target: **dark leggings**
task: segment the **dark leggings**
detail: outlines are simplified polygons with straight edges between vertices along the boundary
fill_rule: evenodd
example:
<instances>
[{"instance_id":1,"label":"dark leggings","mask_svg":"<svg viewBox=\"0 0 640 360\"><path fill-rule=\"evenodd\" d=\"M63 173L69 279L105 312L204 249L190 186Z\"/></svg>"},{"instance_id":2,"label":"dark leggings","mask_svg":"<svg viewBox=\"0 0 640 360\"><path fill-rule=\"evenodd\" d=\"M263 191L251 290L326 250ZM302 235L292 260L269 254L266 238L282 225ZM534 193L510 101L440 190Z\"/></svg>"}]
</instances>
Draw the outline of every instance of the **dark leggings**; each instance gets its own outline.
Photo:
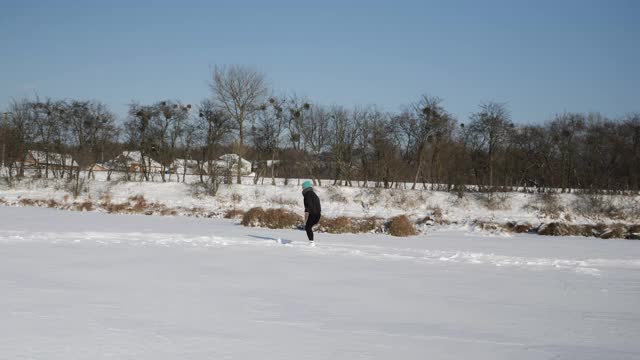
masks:
<instances>
[{"instance_id":1,"label":"dark leggings","mask_svg":"<svg viewBox=\"0 0 640 360\"><path fill-rule=\"evenodd\" d=\"M321 215L319 214L309 214L305 227L306 232L309 240L312 241L314 240L314 234L312 228L315 225L319 222Z\"/></svg>"}]
</instances>

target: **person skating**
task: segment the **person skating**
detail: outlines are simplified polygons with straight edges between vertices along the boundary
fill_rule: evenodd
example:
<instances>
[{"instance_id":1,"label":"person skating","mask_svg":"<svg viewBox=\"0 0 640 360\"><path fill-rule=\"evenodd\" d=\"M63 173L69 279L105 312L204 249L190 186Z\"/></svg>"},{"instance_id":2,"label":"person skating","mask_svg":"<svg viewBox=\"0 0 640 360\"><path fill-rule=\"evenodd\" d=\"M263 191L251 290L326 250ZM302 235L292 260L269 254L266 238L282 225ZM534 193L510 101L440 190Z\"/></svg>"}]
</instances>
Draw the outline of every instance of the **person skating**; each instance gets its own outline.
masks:
<instances>
[{"instance_id":1,"label":"person skating","mask_svg":"<svg viewBox=\"0 0 640 360\"><path fill-rule=\"evenodd\" d=\"M320 201L318 197L313 190L311 181L304 181L302 185L303 190L302 193L304 198L305 216L305 228L309 242L314 242L314 235L312 227L318 223L320 219L321 215L321 208Z\"/></svg>"}]
</instances>

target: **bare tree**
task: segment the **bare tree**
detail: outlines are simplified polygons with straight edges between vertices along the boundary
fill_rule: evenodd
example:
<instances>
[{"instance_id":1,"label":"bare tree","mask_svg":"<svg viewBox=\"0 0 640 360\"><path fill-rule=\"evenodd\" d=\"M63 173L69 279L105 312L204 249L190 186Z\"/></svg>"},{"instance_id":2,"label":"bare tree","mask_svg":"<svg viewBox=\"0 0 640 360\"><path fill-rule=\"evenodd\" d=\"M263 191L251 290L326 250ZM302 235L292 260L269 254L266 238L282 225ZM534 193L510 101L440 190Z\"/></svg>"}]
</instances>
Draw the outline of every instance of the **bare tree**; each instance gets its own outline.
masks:
<instances>
[{"instance_id":1,"label":"bare tree","mask_svg":"<svg viewBox=\"0 0 640 360\"><path fill-rule=\"evenodd\" d=\"M299 112L293 99L270 97L267 104L261 106L257 119L257 127L252 128L254 148L260 157L261 152L268 154L270 161L270 166L263 166L264 161L259 163L254 183L257 183L260 173L264 171L269 167L271 171L272 185L275 185L276 156L280 148L281 138L287 124L290 120L289 117L295 117L297 112ZM309 108L309 104L305 103L304 106ZM294 109L287 113L286 109Z\"/></svg>"},{"instance_id":2,"label":"bare tree","mask_svg":"<svg viewBox=\"0 0 640 360\"><path fill-rule=\"evenodd\" d=\"M334 169L334 185L338 184L342 185L343 179L347 185L351 186L351 179L355 145L363 122L363 110L357 109L350 111L340 107L333 107L330 112L331 126L330 126L332 138L331 145L331 151Z\"/></svg>"},{"instance_id":3,"label":"bare tree","mask_svg":"<svg viewBox=\"0 0 640 360\"><path fill-rule=\"evenodd\" d=\"M151 169L151 154L157 155L157 147L155 146L153 137L154 135L151 125L152 119L159 116L159 112L158 107L146 105L140 105L136 103L129 104L129 119L125 122L126 134L129 145L140 152L140 170L145 181L150 181L149 172ZM128 178L129 164L123 163L124 167Z\"/></svg>"},{"instance_id":4,"label":"bare tree","mask_svg":"<svg viewBox=\"0 0 640 360\"><path fill-rule=\"evenodd\" d=\"M217 107L213 101L209 100L203 100L199 106L197 127L200 135L199 140L201 147L202 155L201 153L202 162L199 166L200 170L200 182L204 183L202 176L206 171L208 178L207 182L209 186L210 194L215 195L220 184L219 170L214 162L216 153L224 140L231 132L233 120L223 111Z\"/></svg>"},{"instance_id":5,"label":"bare tree","mask_svg":"<svg viewBox=\"0 0 640 360\"><path fill-rule=\"evenodd\" d=\"M453 121L452 117L446 112L442 106L442 99L433 96L423 95L419 101L410 105L399 117L399 123L404 133L407 146L407 155L412 154L409 158L415 160L415 173L413 181L412 189L415 189L416 184L421 177L424 170L429 148L430 144L432 153L429 171L434 174L439 158L440 144L451 136ZM436 180L432 177L431 182Z\"/></svg>"},{"instance_id":6,"label":"bare tree","mask_svg":"<svg viewBox=\"0 0 640 360\"><path fill-rule=\"evenodd\" d=\"M262 73L248 67L237 65L229 65L231 66L216 67L213 76L213 81L210 86L214 94L214 102L218 108L236 122L239 136L237 146L238 157L242 158L245 153L244 148L245 126L246 121L252 117L255 112L259 110L268 92L265 77ZM237 183L241 183L241 164L239 163L237 167Z\"/></svg>"},{"instance_id":7,"label":"bare tree","mask_svg":"<svg viewBox=\"0 0 640 360\"><path fill-rule=\"evenodd\" d=\"M624 159L628 162L622 166L622 172L627 180L627 187L637 191L640 190L640 113L636 113L627 115L620 128L621 138L625 139L624 145L625 153Z\"/></svg>"},{"instance_id":8,"label":"bare tree","mask_svg":"<svg viewBox=\"0 0 640 360\"><path fill-rule=\"evenodd\" d=\"M84 168L89 168L89 172L88 176L90 177L93 171L93 166L98 160L102 161L105 143L113 137L117 136L117 132L114 115L109 111L105 105L97 102L75 100L64 104L64 114L62 122L64 124L68 134L65 140L77 165L76 167L74 195L78 195L80 191L80 173Z\"/></svg>"},{"instance_id":9,"label":"bare tree","mask_svg":"<svg viewBox=\"0 0 640 360\"><path fill-rule=\"evenodd\" d=\"M513 141L515 145L512 149L510 156L516 165L514 172L515 184L516 186L544 188L550 186L549 179L549 167L551 164L551 152L552 147L549 143L549 139L546 135L544 127L537 125L526 125L515 130Z\"/></svg>"},{"instance_id":10,"label":"bare tree","mask_svg":"<svg viewBox=\"0 0 640 360\"><path fill-rule=\"evenodd\" d=\"M8 114L4 114L5 148L5 161L8 166L8 170L9 176L12 176L12 168L16 167L16 176L24 176L24 160L29 146L33 144L36 135L32 104L28 99L21 100L13 100L10 105Z\"/></svg>"},{"instance_id":11,"label":"bare tree","mask_svg":"<svg viewBox=\"0 0 640 360\"><path fill-rule=\"evenodd\" d=\"M182 183L186 182L186 175L189 168L194 169L191 165L197 152L194 146L199 135L199 129L196 123L190 121L185 123L180 138L179 146L183 161L181 164L182 168L176 166L175 170L178 181L180 172L182 172ZM203 162L199 161L197 167L197 173L202 173L200 164Z\"/></svg>"},{"instance_id":12,"label":"bare tree","mask_svg":"<svg viewBox=\"0 0 640 360\"><path fill-rule=\"evenodd\" d=\"M562 192L569 191L575 187L579 187L577 175L577 162L579 154L579 147L583 134L587 127L585 114L575 113L565 113L555 117L548 125L548 131L550 136L553 141L553 146L557 153L558 158L556 163L560 170L556 172L560 177L560 183L555 185L561 187Z\"/></svg>"},{"instance_id":13,"label":"bare tree","mask_svg":"<svg viewBox=\"0 0 640 360\"><path fill-rule=\"evenodd\" d=\"M311 106L307 107L303 106L302 108L290 108L291 115L289 128L294 130L295 136L291 137L296 139L300 150L308 156L304 159L304 165L308 174L312 177L313 181L321 185L320 172L322 164L321 160L330 143L330 131L332 115L330 111L323 107L319 106Z\"/></svg>"},{"instance_id":14,"label":"bare tree","mask_svg":"<svg viewBox=\"0 0 640 360\"><path fill-rule=\"evenodd\" d=\"M514 126L505 105L491 102L482 104L467 126L460 124L443 109L439 98L424 96L398 114L386 114L371 108L348 110L338 107L313 106L296 97L268 99L263 75L246 67L233 66L216 69L211 85L214 95L199 106L197 116L189 116L189 107L174 101L166 101L144 106L132 104L123 128L116 126L113 116L103 104L93 101L38 99L13 101L3 114L0 132L3 163L9 167L8 175L24 176L28 150L34 150L36 176L76 178L76 192L79 188L80 170L91 164L113 158L114 169L123 169L128 180L131 161L138 162L144 179L150 180L151 157L160 162L162 177L178 156L189 160L182 163L182 182L194 159L201 179L214 194L222 180L230 184L235 170L216 168L214 162L220 154L236 150L239 156L247 155L262 160L271 160L271 184L279 174L288 178L308 176L316 182L333 177L336 184L373 181L375 186L394 187L431 183L433 188L463 192L469 184L494 191L500 184L504 189L545 192L555 187L564 191L611 191L627 192L640 190L640 117L636 112L621 119L611 119L597 113L563 113L544 124ZM124 156L126 150L139 150L139 154ZM267 177L264 165L257 175ZM235 129L237 142L231 145ZM73 163L64 154L72 153ZM275 169L276 159L280 160L279 168Z\"/></svg>"},{"instance_id":15,"label":"bare tree","mask_svg":"<svg viewBox=\"0 0 640 360\"><path fill-rule=\"evenodd\" d=\"M509 130L513 125L510 120L510 115L504 103L488 102L480 105L480 111L471 115L471 121L469 129L479 150L485 150L488 154L489 182L489 187L493 190L494 182L494 169L496 152L506 138Z\"/></svg>"},{"instance_id":16,"label":"bare tree","mask_svg":"<svg viewBox=\"0 0 640 360\"><path fill-rule=\"evenodd\" d=\"M170 169L176 157L178 140L184 135L184 131L188 117L188 113L191 108L190 104L183 105L179 102L173 101L162 101L154 106L159 110L152 113L156 115L151 117L151 124L152 137L157 155L157 159L161 165L161 178L164 183L166 180L166 174Z\"/></svg>"},{"instance_id":17,"label":"bare tree","mask_svg":"<svg viewBox=\"0 0 640 360\"><path fill-rule=\"evenodd\" d=\"M64 112L64 101L54 101L50 99L43 101L37 100L30 103L31 109L30 114L31 120L35 126L35 134L36 136L34 140L37 145L44 153L44 159L39 159L39 161L44 160L44 177L48 178L50 169L55 177L59 174L64 176L64 162L60 164L60 172L56 171L56 166L51 166L52 164L64 160L51 155L52 150L61 152L60 147L61 143L63 127L61 123L61 119ZM37 171L41 172L41 167L39 166Z\"/></svg>"}]
</instances>

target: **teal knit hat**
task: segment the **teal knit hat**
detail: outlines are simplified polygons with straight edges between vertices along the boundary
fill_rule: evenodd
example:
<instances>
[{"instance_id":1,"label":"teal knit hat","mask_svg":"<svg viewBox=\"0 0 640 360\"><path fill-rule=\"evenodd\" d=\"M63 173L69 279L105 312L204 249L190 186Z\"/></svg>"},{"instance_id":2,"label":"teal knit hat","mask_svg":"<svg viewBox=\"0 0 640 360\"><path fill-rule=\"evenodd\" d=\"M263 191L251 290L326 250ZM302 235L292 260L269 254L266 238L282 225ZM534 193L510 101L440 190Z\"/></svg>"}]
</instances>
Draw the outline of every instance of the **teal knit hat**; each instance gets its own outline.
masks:
<instances>
[{"instance_id":1,"label":"teal knit hat","mask_svg":"<svg viewBox=\"0 0 640 360\"><path fill-rule=\"evenodd\" d=\"M302 183L302 188L304 189L311 188L312 186L312 182L308 180Z\"/></svg>"}]
</instances>

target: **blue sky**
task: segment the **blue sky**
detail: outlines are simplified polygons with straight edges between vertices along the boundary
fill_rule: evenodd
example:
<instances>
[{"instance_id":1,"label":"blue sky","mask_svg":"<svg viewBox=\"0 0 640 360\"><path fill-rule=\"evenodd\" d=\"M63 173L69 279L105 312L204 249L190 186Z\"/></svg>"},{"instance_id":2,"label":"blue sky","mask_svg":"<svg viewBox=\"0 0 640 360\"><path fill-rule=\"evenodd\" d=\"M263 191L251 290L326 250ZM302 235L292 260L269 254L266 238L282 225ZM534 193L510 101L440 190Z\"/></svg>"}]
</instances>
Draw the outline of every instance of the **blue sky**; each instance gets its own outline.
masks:
<instances>
[{"instance_id":1,"label":"blue sky","mask_svg":"<svg viewBox=\"0 0 640 360\"><path fill-rule=\"evenodd\" d=\"M130 101L149 103L164 99L175 99L194 104L211 95L208 85L212 67L218 64L247 64L264 72L276 93L295 93L315 102L350 106L375 104L388 111L396 111L425 93L444 98L444 106L463 122L484 101L506 102L516 123L542 122L563 111L598 111L615 118L640 109L640 1L488 1L278 1L70 1L0 0L0 111L14 98L33 97L96 99L105 103L122 118Z\"/></svg>"}]
</instances>

